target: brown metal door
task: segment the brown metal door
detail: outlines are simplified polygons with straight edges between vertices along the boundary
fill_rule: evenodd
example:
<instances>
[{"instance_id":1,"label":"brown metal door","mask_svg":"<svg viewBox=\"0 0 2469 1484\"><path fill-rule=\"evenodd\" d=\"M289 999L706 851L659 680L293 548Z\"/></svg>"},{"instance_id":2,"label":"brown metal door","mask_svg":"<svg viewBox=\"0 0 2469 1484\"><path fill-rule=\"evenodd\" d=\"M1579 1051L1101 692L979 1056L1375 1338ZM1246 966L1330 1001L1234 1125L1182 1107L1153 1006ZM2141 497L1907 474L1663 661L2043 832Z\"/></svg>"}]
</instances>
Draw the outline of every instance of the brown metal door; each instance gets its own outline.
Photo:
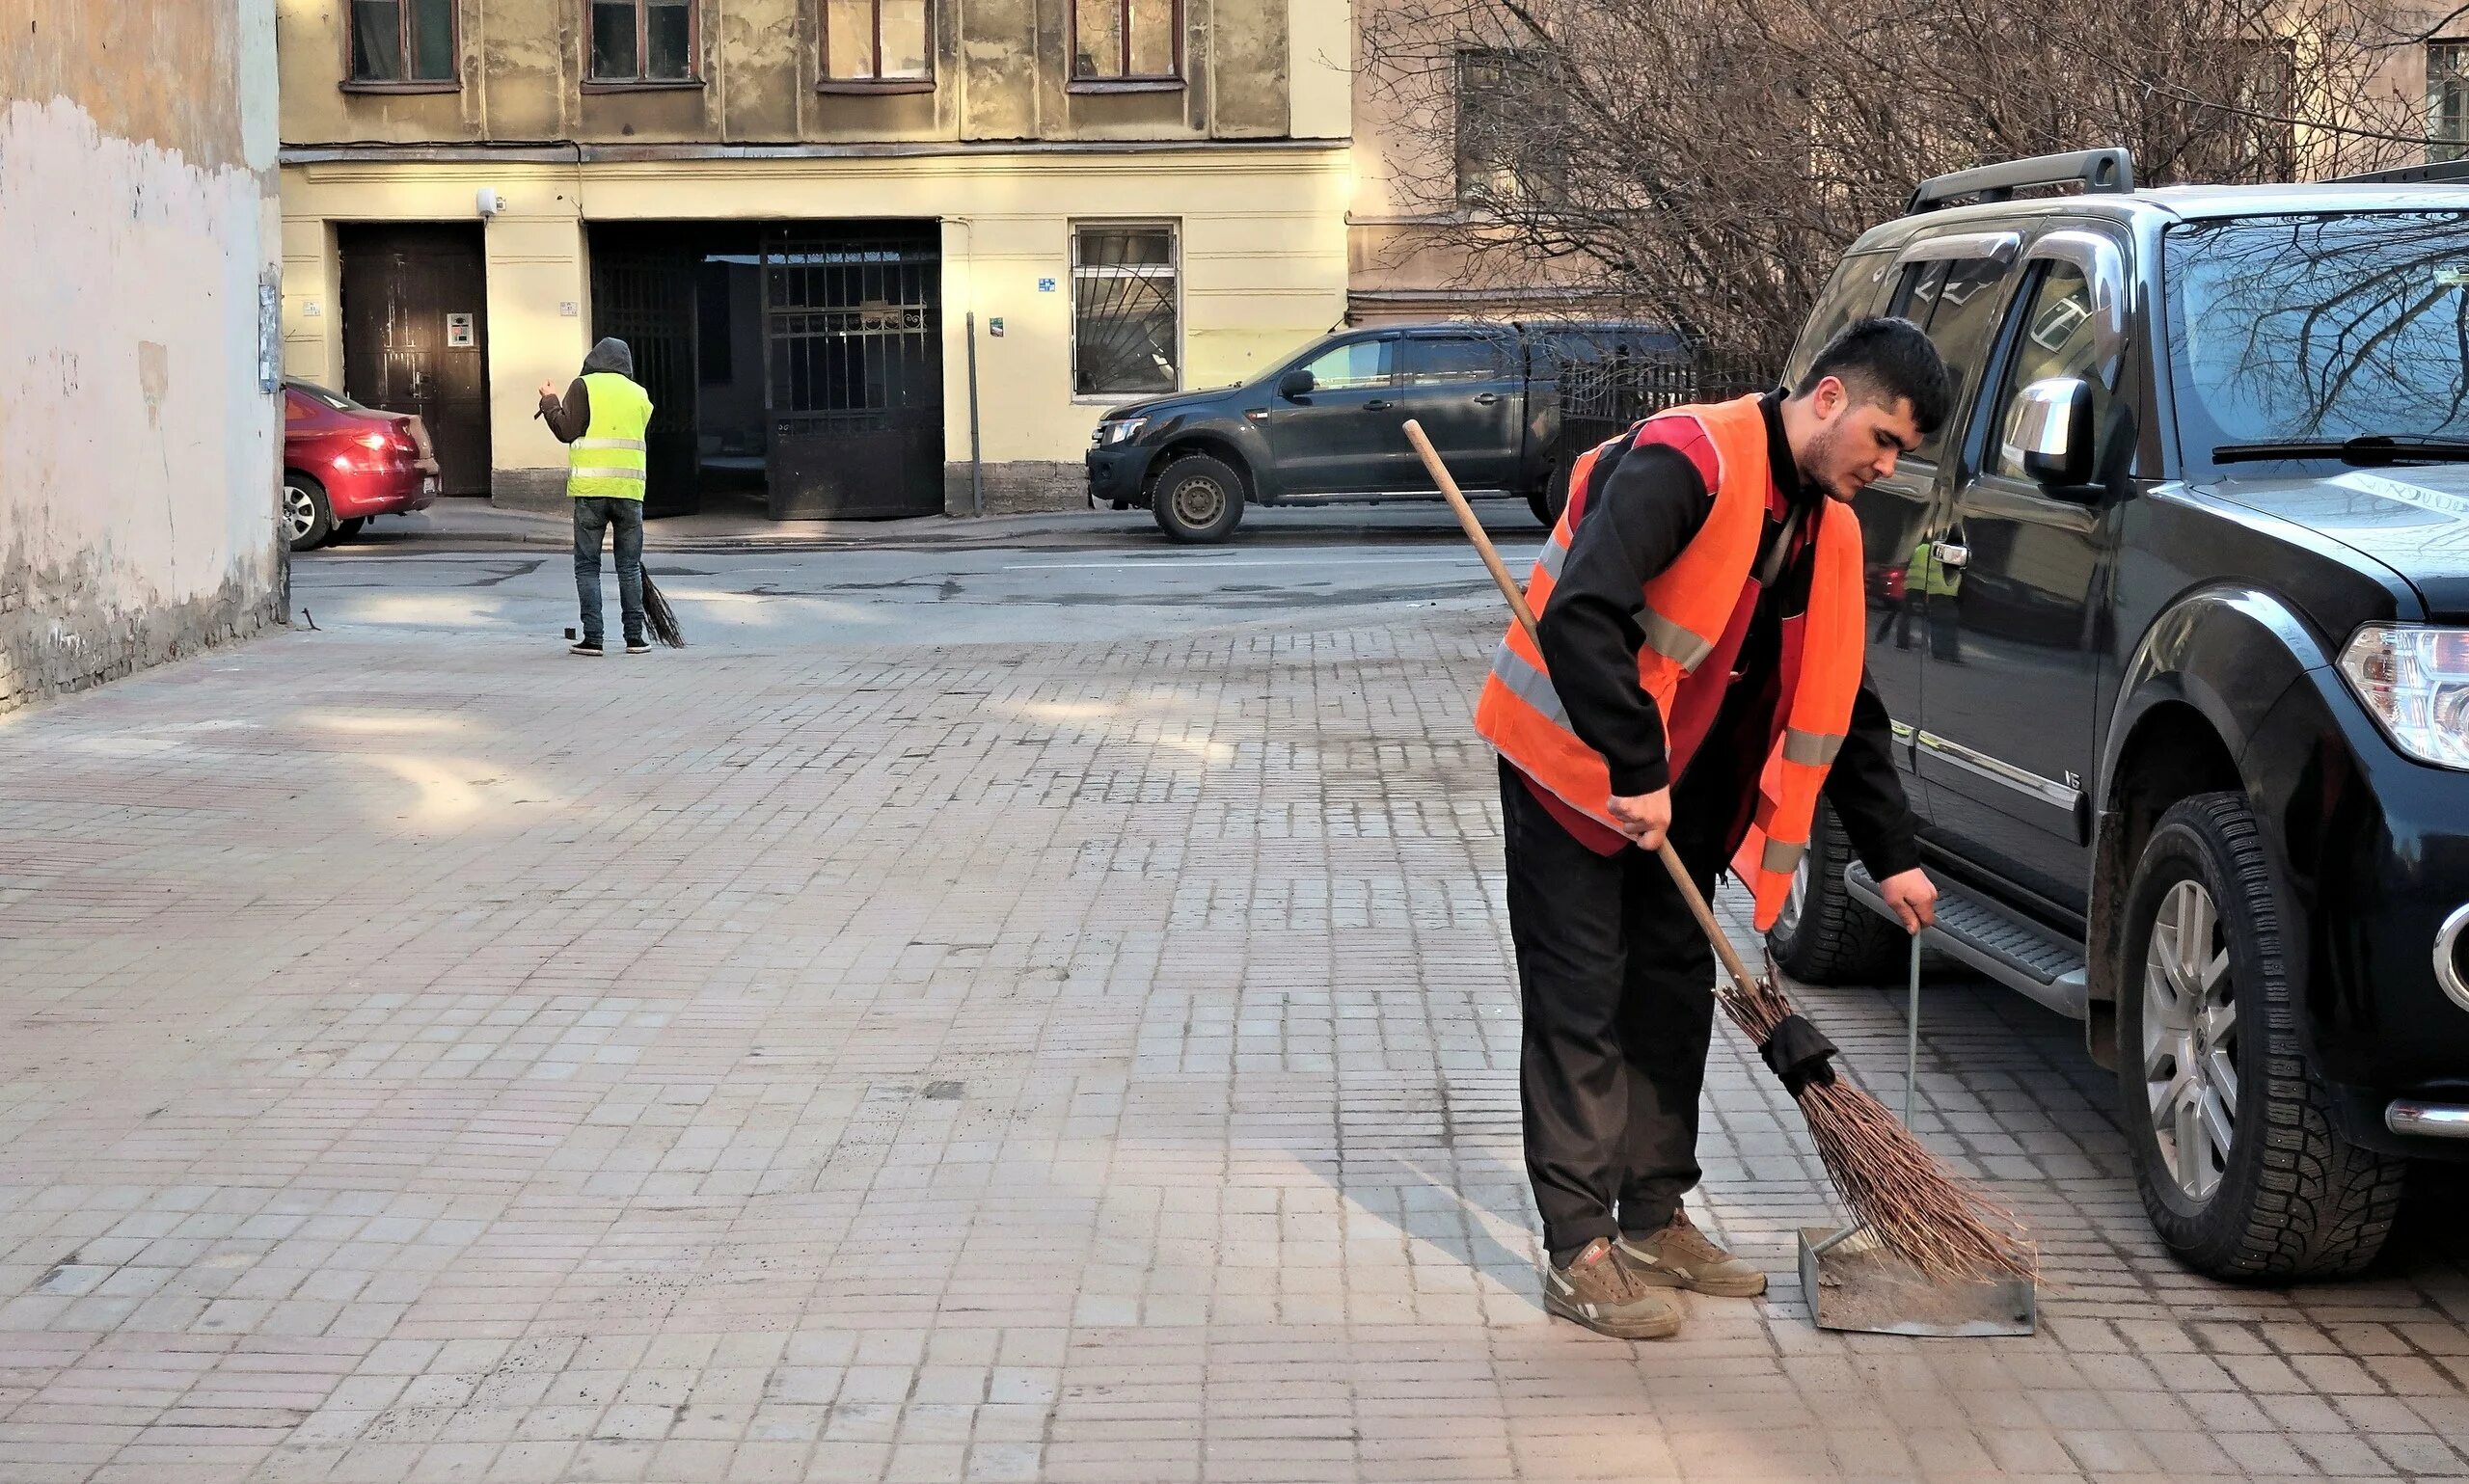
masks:
<instances>
[{"instance_id":1,"label":"brown metal door","mask_svg":"<svg viewBox=\"0 0 2469 1484\"><path fill-rule=\"evenodd\" d=\"M433 440L445 494L487 495L491 464L489 402L486 364L486 271L480 228L475 226L369 226L339 229L345 393L369 406L421 416Z\"/></svg>"},{"instance_id":2,"label":"brown metal door","mask_svg":"<svg viewBox=\"0 0 2469 1484\"><path fill-rule=\"evenodd\" d=\"M700 460L698 438L697 282L700 256L683 242L623 240L613 233L594 240L592 255L594 338L613 337L627 341L633 357L636 380L651 397L655 409L646 435L645 516L690 515L699 510Z\"/></svg>"}]
</instances>

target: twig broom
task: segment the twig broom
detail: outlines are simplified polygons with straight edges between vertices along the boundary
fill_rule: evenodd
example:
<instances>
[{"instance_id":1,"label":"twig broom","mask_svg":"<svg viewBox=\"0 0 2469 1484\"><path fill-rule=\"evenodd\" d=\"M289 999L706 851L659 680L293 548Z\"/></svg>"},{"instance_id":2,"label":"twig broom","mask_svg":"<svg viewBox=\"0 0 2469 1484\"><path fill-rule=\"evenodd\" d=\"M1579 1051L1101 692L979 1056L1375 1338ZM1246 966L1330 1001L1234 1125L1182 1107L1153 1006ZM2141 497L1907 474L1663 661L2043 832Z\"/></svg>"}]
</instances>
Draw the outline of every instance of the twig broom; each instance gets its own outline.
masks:
<instances>
[{"instance_id":1,"label":"twig broom","mask_svg":"<svg viewBox=\"0 0 2469 1484\"><path fill-rule=\"evenodd\" d=\"M687 643L673 609L655 584L647 563L640 571L640 585L646 622L653 636L664 645L672 649L683 649Z\"/></svg>"},{"instance_id":2,"label":"twig broom","mask_svg":"<svg viewBox=\"0 0 2469 1484\"><path fill-rule=\"evenodd\" d=\"M2013 1215L1945 1170L1907 1128L1868 1092L1835 1076L1823 1058L1833 1049L1806 1026L1768 975L1750 975L1668 840L1658 855L1723 966L1727 981L1717 985L1717 998L1735 1025L1774 1063L1779 1028L1785 1042L1801 1041L1804 1029L1820 1053L1793 1064L1786 1085L1801 1105L1821 1160L1854 1219L1915 1269L1933 1279L1982 1280L2004 1276L2034 1278L2033 1253ZM1539 644L1536 621L1520 586L1502 561L1468 502L1419 423L1407 420L1406 434L1530 638Z\"/></svg>"}]
</instances>

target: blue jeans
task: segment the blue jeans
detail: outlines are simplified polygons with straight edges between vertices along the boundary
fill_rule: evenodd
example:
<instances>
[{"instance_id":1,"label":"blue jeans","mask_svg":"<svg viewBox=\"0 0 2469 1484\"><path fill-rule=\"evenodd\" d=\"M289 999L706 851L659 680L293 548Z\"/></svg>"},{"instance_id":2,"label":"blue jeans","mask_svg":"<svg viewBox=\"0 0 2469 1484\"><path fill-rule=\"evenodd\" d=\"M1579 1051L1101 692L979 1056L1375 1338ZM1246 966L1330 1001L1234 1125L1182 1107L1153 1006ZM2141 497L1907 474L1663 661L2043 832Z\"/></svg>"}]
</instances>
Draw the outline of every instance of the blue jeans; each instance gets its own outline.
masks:
<instances>
[{"instance_id":1,"label":"blue jeans","mask_svg":"<svg viewBox=\"0 0 2469 1484\"><path fill-rule=\"evenodd\" d=\"M604 530L614 526L614 553L625 637L630 644L642 642L644 634L641 554L643 539L643 503L637 499L593 497L574 499L574 562L583 639L597 645L604 637L601 556Z\"/></svg>"}]
</instances>

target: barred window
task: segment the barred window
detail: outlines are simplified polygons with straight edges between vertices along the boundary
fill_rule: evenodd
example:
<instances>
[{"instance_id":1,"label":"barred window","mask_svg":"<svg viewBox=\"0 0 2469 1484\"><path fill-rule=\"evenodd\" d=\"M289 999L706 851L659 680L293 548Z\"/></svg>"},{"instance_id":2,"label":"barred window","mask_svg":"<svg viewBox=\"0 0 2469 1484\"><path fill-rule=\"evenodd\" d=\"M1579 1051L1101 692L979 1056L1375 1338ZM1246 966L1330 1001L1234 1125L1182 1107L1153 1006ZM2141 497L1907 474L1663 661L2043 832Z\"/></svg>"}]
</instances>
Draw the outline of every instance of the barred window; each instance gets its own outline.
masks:
<instances>
[{"instance_id":1,"label":"barred window","mask_svg":"<svg viewBox=\"0 0 2469 1484\"><path fill-rule=\"evenodd\" d=\"M930 0L824 0L824 76L827 81L864 83L925 81L932 77Z\"/></svg>"},{"instance_id":2,"label":"barred window","mask_svg":"<svg viewBox=\"0 0 2469 1484\"><path fill-rule=\"evenodd\" d=\"M1553 121L1560 102L1542 60L1530 52L1487 47L1458 52L1455 63L1455 173L1457 201L1470 206L1508 203L1523 200L1560 200L1566 191L1565 135Z\"/></svg>"},{"instance_id":3,"label":"barred window","mask_svg":"<svg viewBox=\"0 0 2469 1484\"><path fill-rule=\"evenodd\" d=\"M1075 228L1072 263L1074 395L1146 394L1175 391L1180 386L1180 301L1176 229L1171 225L1105 225Z\"/></svg>"},{"instance_id":4,"label":"barred window","mask_svg":"<svg viewBox=\"0 0 2469 1484\"><path fill-rule=\"evenodd\" d=\"M457 80L455 0L350 0L350 80L361 83L451 83Z\"/></svg>"}]
</instances>

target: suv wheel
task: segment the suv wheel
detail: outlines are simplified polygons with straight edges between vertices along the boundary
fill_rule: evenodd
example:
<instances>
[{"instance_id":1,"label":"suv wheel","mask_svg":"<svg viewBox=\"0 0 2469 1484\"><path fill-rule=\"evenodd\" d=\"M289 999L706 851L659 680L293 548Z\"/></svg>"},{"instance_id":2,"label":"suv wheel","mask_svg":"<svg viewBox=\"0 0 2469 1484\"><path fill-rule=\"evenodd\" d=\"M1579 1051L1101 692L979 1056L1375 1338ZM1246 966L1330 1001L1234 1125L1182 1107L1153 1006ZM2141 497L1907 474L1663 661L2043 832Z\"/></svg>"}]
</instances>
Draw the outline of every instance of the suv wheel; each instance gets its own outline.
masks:
<instances>
[{"instance_id":1,"label":"suv wheel","mask_svg":"<svg viewBox=\"0 0 2469 1484\"><path fill-rule=\"evenodd\" d=\"M1570 455L1563 453L1555 458L1542 491L1529 497L1530 507L1536 519L1547 526L1556 526L1567 502L1573 461Z\"/></svg>"},{"instance_id":2,"label":"suv wheel","mask_svg":"<svg viewBox=\"0 0 2469 1484\"><path fill-rule=\"evenodd\" d=\"M2164 1244L2190 1268L2226 1281L2265 1281L2347 1275L2366 1267L2380 1250L2397 1213L2406 1163L2351 1145L2339 1131L2329 1092L2296 1032L2299 1009L2279 933L2280 903L2251 808L2239 793L2213 793L2182 800L2163 816L2142 854L2128 896L2118 978L2121 1111L2144 1204Z\"/></svg>"},{"instance_id":3,"label":"suv wheel","mask_svg":"<svg viewBox=\"0 0 2469 1484\"><path fill-rule=\"evenodd\" d=\"M1231 535L1242 518L1245 500L1243 479L1236 471L1219 458L1195 454L1177 459L1160 473L1154 485L1153 511L1159 526L1171 538L1183 543L1217 542Z\"/></svg>"},{"instance_id":4,"label":"suv wheel","mask_svg":"<svg viewBox=\"0 0 2469 1484\"><path fill-rule=\"evenodd\" d=\"M1804 852L1783 910L1766 939L1776 963L1796 980L1815 985L1874 984L1894 981L1906 958L1909 941L1902 929L1851 897L1842 876L1853 857L1847 838L1831 804L1821 801L1809 850Z\"/></svg>"},{"instance_id":5,"label":"suv wheel","mask_svg":"<svg viewBox=\"0 0 2469 1484\"><path fill-rule=\"evenodd\" d=\"M283 530L293 553L311 551L326 543L335 533L335 520L324 489L315 479L296 472L286 472L283 484L281 517Z\"/></svg>"}]
</instances>

